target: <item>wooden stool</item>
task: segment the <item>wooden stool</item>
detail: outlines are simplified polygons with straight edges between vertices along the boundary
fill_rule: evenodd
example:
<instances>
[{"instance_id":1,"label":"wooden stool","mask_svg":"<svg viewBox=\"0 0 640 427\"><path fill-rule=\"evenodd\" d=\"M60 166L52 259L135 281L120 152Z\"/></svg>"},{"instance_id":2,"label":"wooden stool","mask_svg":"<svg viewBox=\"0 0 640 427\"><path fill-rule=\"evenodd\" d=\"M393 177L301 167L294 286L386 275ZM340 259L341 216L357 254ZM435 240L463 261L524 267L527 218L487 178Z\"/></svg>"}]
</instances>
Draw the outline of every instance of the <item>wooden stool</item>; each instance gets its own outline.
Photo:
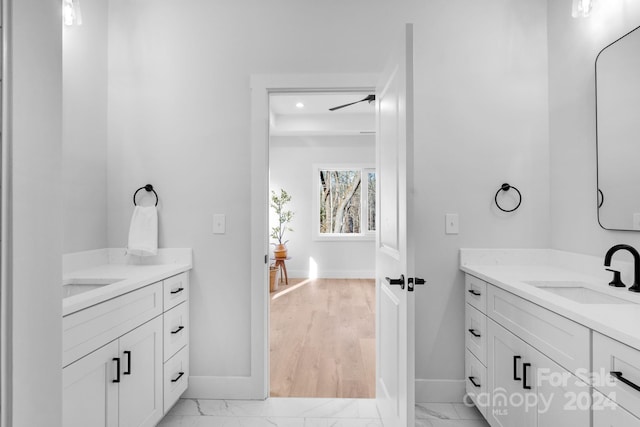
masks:
<instances>
[{"instance_id":1,"label":"wooden stool","mask_svg":"<svg viewBox=\"0 0 640 427\"><path fill-rule=\"evenodd\" d=\"M291 259L291 257L286 257L288 258L275 258L275 263L276 269L280 269L281 273L280 282L282 282L282 277L284 276L285 285L288 285L288 278L285 261Z\"/></svg>"}]
</instances>

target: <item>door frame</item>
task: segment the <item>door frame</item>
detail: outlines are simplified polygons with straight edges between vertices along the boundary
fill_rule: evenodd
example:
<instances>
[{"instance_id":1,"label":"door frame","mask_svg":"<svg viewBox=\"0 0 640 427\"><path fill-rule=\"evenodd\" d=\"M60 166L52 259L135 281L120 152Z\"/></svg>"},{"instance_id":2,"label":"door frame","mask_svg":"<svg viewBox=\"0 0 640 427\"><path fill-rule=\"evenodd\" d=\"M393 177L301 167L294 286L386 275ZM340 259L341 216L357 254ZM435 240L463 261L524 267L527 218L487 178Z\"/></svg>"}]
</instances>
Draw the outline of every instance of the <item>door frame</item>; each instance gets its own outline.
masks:
<instances>
[{"instance_id":1,"label":"door frame","mask_svg":"<svg viewBox=\"0 0 640 427\"><path fill-rule=\"evenodd\" d=\"M269 200L268 196L269 186L269 94L274 93L299 92L313 92L368 91L375 90L379 74L271 74L267 75L252 75L250 80L251 96L251 249L250 257L251 297L251 352L250 399L265 399L269 397L270 386L269 369L269 294L268 269L269 237Z\"/></svg>"}]
</instances>

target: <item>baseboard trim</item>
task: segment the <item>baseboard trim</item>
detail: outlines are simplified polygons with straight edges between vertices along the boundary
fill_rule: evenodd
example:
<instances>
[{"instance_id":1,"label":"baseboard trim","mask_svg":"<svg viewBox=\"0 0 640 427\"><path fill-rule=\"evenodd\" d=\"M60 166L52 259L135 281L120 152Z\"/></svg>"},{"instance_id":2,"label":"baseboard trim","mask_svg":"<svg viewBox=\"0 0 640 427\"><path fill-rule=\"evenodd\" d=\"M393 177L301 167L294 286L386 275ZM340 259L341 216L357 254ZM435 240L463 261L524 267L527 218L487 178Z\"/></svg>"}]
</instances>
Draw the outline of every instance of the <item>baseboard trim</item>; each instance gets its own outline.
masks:
<instances>
[{"instance_id":1,"label":"baseboard trim","mask_svg":"<svg viewBox=\"0 0 640 427\"><path fill-rule=\"evenodd\" d=\"M375 278L375 271L363 270L365 271L319 271L317 275L318 278L335 279L371 279ZM304 270L288 270L288 277L291 278L305 279L309 278L309 272Z\"/></svg>"},{"instance_id":2,"label":"baseboard trim","mask_svg":"<svg viewBox=\"0 0 640 427\"><path fill-rule=\"evenodd\" d=\"M217 399L240 400L264 400L267 396L256 395L256 389L260 389L255 385L255 379L248 377L230 377L208 376L189 376L189 386L182 397L196 399Z\"/></svg>"},{"instance_id":3,"label":"baseboard trim","mask_svg":"<svg viewBox=\"0 0 640 427\"><path fill-rule=\"evenodd\" d=\"M443 403L458 403L463 402L463 398L466 392L466 385L464 380L443 380L415 379L415 396L416 402Z\"/></svg>"}]
</instances>

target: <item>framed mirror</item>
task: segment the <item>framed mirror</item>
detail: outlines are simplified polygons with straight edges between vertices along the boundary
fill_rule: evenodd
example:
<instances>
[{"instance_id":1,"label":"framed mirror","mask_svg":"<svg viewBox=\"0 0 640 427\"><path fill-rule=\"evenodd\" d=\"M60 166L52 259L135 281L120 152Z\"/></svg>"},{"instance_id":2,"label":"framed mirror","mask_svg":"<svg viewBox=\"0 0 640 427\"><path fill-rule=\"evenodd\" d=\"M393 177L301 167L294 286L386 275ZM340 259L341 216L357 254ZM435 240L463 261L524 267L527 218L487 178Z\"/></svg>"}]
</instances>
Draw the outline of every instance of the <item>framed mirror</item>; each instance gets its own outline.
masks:
<instances>
[{"instance_id":1,"label":"framed mirror","mask_svg":"<svg viewBox=\"0 0 640 427\"><path fill-rule=\"evenodd\" d=\"M640 231L640 26L607 46L598 55L595 62L596 82L597 166L597 191L598 221L603 228L611 230L627 230Z\"/></svg>"}]
</instances>

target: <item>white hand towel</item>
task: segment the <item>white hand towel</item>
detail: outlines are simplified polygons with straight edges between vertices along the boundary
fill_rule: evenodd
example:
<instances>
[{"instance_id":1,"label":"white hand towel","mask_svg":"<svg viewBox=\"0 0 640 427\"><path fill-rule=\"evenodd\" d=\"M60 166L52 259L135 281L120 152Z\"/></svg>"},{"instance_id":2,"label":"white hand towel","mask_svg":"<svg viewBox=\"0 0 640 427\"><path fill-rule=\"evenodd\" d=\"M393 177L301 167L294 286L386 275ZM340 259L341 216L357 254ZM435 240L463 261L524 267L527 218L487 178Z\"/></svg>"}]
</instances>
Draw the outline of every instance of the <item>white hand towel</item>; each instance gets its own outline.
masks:
<instances>
[{"instance_id":1,"label":"white hand towel","mask_svg":"<svg viewBox=\"0 0 640 427\"><path fill-rule=\"evenodd\" d=\"M130 225L127 254L142 256L152 256L157 255L158 247L158 225L157 210L155 206L135 206Z\"/></svg>"}]
</instances>

